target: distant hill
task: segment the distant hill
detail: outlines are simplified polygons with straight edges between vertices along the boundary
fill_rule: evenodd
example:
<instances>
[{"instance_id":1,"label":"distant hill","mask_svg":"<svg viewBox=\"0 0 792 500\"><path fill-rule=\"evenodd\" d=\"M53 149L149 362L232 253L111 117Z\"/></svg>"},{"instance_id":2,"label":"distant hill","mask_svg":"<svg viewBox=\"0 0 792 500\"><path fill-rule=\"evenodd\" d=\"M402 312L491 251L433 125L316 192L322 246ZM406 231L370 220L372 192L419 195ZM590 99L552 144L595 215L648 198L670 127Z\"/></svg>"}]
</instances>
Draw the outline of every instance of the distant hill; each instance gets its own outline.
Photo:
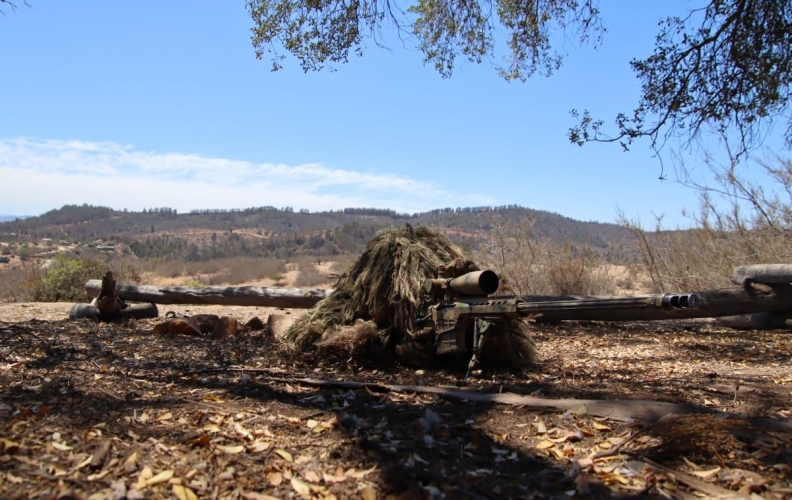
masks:
<instances>
[{"instance_id":1,"label":"distant hill","mask_svg":"<svg viewBox=\"0 0 792 500\"><path fill-rule=\"evenodd\" d=\"M31 216L9 215L0 215L0 222L13 221L17 219L25 219L30 217Z\"/></svg>"},{"instance_id":2,"label":"distant hill","mask_svg":"<svg viewBox=\"0 0 792 500\"><path fill-rule=\"evenodd\" d=\"M427 226L447 234L453 241L467 249L477 249L487 237L495 221L512 231L524 219L534 220L533 235L559 241L565 240L575 245L587 244L604 254L623 253L626 241L631 239L626 229L614 224L579 221L554 213L515 206L447 208L415 214L399 214L392 210L359 208L320 212L294 211L289 208L262 207L234 210L204 210L181 214L170 208L158 208L135 212L88 205L68 205L38 216L0 223L0 241L36 241L46 237L54 241L115 243L127 245L138 257L189 260L205 260L221 256L254 255L288 258L295 255L329 256L362 251L367 241L380 229L391 226Z\"/></svg>"}]
</instances>

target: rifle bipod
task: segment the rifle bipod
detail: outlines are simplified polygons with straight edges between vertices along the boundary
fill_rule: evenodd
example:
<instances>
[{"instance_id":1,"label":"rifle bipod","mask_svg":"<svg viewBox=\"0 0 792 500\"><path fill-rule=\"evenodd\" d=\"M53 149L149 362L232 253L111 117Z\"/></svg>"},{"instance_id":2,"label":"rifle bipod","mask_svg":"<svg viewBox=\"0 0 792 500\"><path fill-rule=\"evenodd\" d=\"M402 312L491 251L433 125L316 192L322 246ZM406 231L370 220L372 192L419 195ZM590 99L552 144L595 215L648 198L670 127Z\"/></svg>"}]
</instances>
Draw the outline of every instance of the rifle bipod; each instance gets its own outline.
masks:
<instances>
[{"instance_id":1,"label":"rifle bipod","mask_svg":"<svg viewBox=\"0 0 792 500\"><path fill-rule=\"evenodd\" d=\"M472 370L479 364L480 360L479 360L481 349L485 343L487 331L492 324L488 322L477 318L473 323L473 352L467 368L466 374L462 382L466 382ZM485 323L485 325L481 328L481 323Z\"/></svg>"}]
</instances>

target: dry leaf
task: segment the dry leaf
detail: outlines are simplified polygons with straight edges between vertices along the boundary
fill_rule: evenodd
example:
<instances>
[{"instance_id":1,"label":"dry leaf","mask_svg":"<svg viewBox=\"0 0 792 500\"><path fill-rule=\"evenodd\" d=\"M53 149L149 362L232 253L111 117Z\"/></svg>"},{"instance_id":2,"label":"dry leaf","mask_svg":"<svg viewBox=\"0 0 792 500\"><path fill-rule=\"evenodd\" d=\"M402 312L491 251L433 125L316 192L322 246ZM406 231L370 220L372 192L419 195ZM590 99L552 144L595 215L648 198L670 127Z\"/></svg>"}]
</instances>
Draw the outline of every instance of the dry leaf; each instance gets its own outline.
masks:
<instances>
[{"instance_id":1,"label":"dry leaf","mask_svg":"<svg viewBox=\"0 0 792 500\"><path fill-rule=\"evenodd\" d=\"M152 477L146 481L146 486L151 486L162 483L166 482L172 478L174 474L174 470L166 470Z\"/></svg>"},{"instance_id":2,"label":"dry leaf","mask_svg":"<svg viewBox=\"0 0 792 500\"><path fill-rule=\"evenodd\" d=\"M377 492L373 487L367 486L360 490L362 500L377 500L378 496Z\"/></svg>"},{"instance_id":3,"label":"dry leaf","mask_svg":"<svg viewBox=\"0 0 792 500\"><path fill-rule=\"evenodd\" d=\"M189 440L186 442L192 446L198 446L205 447L209 445L211 441L211 437L206 434Z\"/></svg>"},{"instance_id":4,"label":"dry leaf","mask_svg":"<svg viewBox=\"0 0 792 500\"><path fill-rule=\"evenodd\" d=\"M612 430L611 427L607 426L608 425L601 424L597 422L593 422L593 425L594 429L604 431L608 431Z\"/></svg>"},{"instance_id":5,"label":"dry leaf","mask_svg":"<svg viewBox=\"0 0 792 500\"><path fill-rule=\"evenodd\" d=\"M319 425L320 425L318 421L317 420L309 419L306 424L309 429L313 429Z\"/></svg>"},{"instance_id":6,"label":"dry leaf","mask_svg":"<svg viewBox=\"0 0 792 500\"><path fill-rule=\"evenodd\" d=\"M214 424L208 424L204 426L202 430L203 430L210 433L220 433L221 431L220 427L218 425Z\"/></svg>"},{"instance_id":7,"label":"dry leaf","mask_svg":"<svg viewBox=\"0 0 792 500\"><path fill-rule=\"evenodd\" d=\"M232 454L238 454L242 452L246 448L242 445L230 446L224 446L218 445L217 448L225 453Z\"/></svg>"},{"instance_id":8,"label":"dry leaf","mask_svg":"<svg viewBox=\"0 0 792 500\"><path fill-rule=\"evenodd\" d=\"M78 470L90 464L93 460L93 454L78 464L75 468L75 470Z\"/></svg>"},{"instance_id":9,"label":"dry leaf","mask_svg":"<svg viewBox=\"0 0 792 500\"><path fill-rule=\"evenodd\" d=\"M125 460L124 465L124 470L128 473L130 473L137 469L137 463L136 465L137 457L137 451L135 451Z\"/></svg>"},{"instance_id":10,"label":"dry leaf","mask_svg":"<svg viewBox=\"0 0 792 500\"><path fill-rule=\"evenodd\" d=\"M137 490L142 490L146 488L148 484L147 480L153 477L153 471L149 466L145 466L139 474L137 483L133 486Z\"/></svg>"},{"instance_id":11,"label":"dry leaf","mask_svg":"<svg viewBox=\"0 0 792 500\"><path fill-rule=\"evenodd\" d=\"M712 477L718 473L722 469L719 467L715 467L717 468L705 471L692 471L691 474L699 477L704 479L708 479Z\"/></svg>"},{"instance_id":12,"label":"dry leaf","mask_svg":"<svg viewBox=\"0 0 792 500\"><path fill-rule=\"evenodd\" d=\"M173 416L172 412L169 411L159 416L158 419L160 421L164 421L169 420L173 418Z\"/></svg>"},{"instance_id":13,"label":"dry leaf","mask_svg":"<svg viewBox=\"0 0 792 500\"><path fill-rule=\"evenodd\" d=\"M252 439L252 435L251 432L246 429L240 424L237 422L234 423L234 428L237 433L241 434L244 438L248 439L248 438Z\"/></svg>"},{"instance_id":14,"label":"dry leaf","mask_svg":"<svg viewBox=\"0 0 792 500\"><path fill-rule=\"evenodd\" d=\"M537 429L537 433L540 434L544 434L548 431L544 422L540 420L539 422L535 424Z\"/></svg>"},{"instance_id":15,"label":"dry leaf","mask_svg":"<svg viewBox=\"0 0 792 500\"><path fill-rule=\"evenodd\" d=\"M283 481L283 475L279 472L270 472L268 473L267 474L267 479L270 485L273 486L279 486Z\"/></svg>"},{"instance_id":16,"label":"dry leaf","mask_svg":"<svg viewBox=\"0 0 792 500\"><path fill-rule=\"evenodd\" d=\"M696 470L701 470L701 467L688 459L684 456L681 456L682 460L689 466L693 469Z\"/></svg>"},{"instance_id":17,"label":"dry leaf","mask_svg":"<svg viewBox=\"0 0 792 500\"><path fill-rule=\"evenodd\" d=\"M223 480L232 480L234 477L235 471L236 473L235 467L231 466L232 467L227 467L226 470L221 473L217 476L218 479Z\"/></svg>"},{"instance_id":18,"label":"dry leaf","mask_svg":"<svg viewBox=\"0 0 792 500\"><path fill-rule=\"evenodd\" d=\"M174 495L179 500L197 500L197 495L189 488L182 485L174 484L172 487L172 491Z\"/></svg>"},{"instance_id":19,"label":"dry leaf","mask_svg":"<svg viewBox=\"0 0 792 500\"><path fill-rule=\"evenodd\" d=\"M606 474L603 478L604 484L613 484L617 482L623 485L628 485L629 481L626 478L619 474L614 472L615 473Z\"/></svg>"},{"instance_id":20,"label":"dry leaf","mask_svg":"<svg viewBox=\"0 0 792 500\"><path fill-rule=\"evenodd\" d=\"M66 451L71 450L74 448L72 447L60 442L53 442L51 443L53 447L54 448L60 451Z\"/></svg>"},{"instance_id":21,"label":"dry leaf","mask_svg":"<svg viewBox=\"0 0 792 500\"><path fill-rule=\"evenodd\" d=\"M332 474L323 473L322 478L323 479L325 483L336 483L345 481L349 477L342 474L338 474L330 475Z\"/></svg>"},{"instance_id":22,"label":"dry leaf","mask_svg":"<svg viewBox=\"0 0 792 500\"><path fill-rule=\"evenodd\" d=\"M556 445L555 444L555 443L549 440L545 440L536 445L536 449L537 449L541 450L550 448Z\"/></svg>"},{"instance_id":23,"label":"dry leaf","mask_svg":"<svg viewBox=\"0 0 792 500\"><path fill-rule=\"evenodd\" d=\"M310 498L311 491L310 487L296 476L293 476L291 480L291 485L297 493L307 498Z\"/></svg>"},{"instance_id":24,"label":"dry leaf","mask_svg":"<svg viewBox=\"0 0 792 500\"><path fill-rule=\"evenodd\" d=\"M308 470L308 471L304 473L304 479L309 482L315 483L319 483L320 479L318 475L315 471L311 470Z\"/></svg>"},{"instance_id":25,"label":"dry leaf","mask_svg":"<svg viewBox=\"0 0 792 500\"><path fill-rule=\"evenodd\" d=\"M94 481L99 480L103 478L108 475L111 471L109 470L105 470L97 474L90 474L86 477L88 481Z\"/></svg>"},{"instance_id":26,"label":"dry leaf","mask_svg":"<svg viewBox=\"0 0 792 500\"><path fill-rule=\"evenodd\" d=\"M268 442L258 441L251 444L248 449L251 452L255 453L259 453L268 450L271 445L272 444Z\"/></svg>"},{"instance_id":27,"label":"dry leaf","mask_svg":"<svg viewBox=\"0 0 792 500\"><path fill-rule=\"evenodd\" d=\"M288 452L282 449L275 449L274 452L280 456L285 460L290 463L292 463L293 459L292 455Z\"/></svg>"},{"instance_id":28,"label":"dry leaf","mask_svg":"<svg viewBox=\"0 0 792 500\"><path fill-rule=\"evenodd\" d=\"M359 471L353 468L345 472L346 476L355 478L356 479L363 479L367 475L376 470L376 466L374 466L369 469ZM417 462L428 463L416 454L414 454L415 459Z\"/></svg>"},{"instance_id":29,"label":"dry leaf","mask_svg":"<svg viewBox=\"0 0 792 500\"><path fill-rule=\"evenodd\" d=\"M566 458L566 456L564 452L555 447L548 449L548 452L555 456L556 459L561 460L565 458Z\"/></svg>"},{"instance_id":30,"label":"dry leaf","mask_svg":"<svg viewBox=\"0 0 792 500\"><path fill-rule=\"evenodd\" d=\"M277 497L274 497L263 493L253 492L245 492L240 495L247 500L281 500Z\"/></svg>"},{"instance_id":31,"label":"dry leaf","mask_svg":"<svg viewBox=\"0 0 792 500\"><path fill-rule=\"evenodd\" d=\"M13 475L13 474L9 472L7 473L6 474L6 479L13 484L21 484L23 481L23 479L19 477Z\"/></svg>"}]
</instances>

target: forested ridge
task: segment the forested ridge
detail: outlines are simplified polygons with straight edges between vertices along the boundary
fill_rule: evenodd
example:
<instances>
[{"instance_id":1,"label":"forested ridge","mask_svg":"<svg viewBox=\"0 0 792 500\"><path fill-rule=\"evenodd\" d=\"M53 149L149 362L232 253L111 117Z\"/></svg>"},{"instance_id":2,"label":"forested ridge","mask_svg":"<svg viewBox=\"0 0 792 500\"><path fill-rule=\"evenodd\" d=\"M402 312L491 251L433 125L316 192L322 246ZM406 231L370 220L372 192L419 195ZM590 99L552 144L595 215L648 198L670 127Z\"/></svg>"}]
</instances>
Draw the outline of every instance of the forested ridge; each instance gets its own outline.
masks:
<instances>
[{"instance_id":1,"label":"forested ridge","mask_svg":"<svg viewBox=\"0 0 792 500\"><path fill-rule=\"evenodd\" d=\"M444 208L416 214L402 214L391 210L371 208L349 208L335 211L311 212L291 208L259 207L243 209L208 209L182 213L167 207L148 208L138 212L84 204L68 205L35 217L0 223L0 241L24 243L49 239L55 242L125 244L139 257L177 259L196 261L243 255L287 258L296 255L329 256L360 252L371 237L381 228L406 225L431 227L445 233L461 247L476 248L495 222L509 226L528 219L534 221L533 230L535 235L557 241L568 241L572 244L587 244L604 252L619 251L628 235L626 230L615 224L578 221L553 213L516 206Z\"/></svg>"}]
</instances>

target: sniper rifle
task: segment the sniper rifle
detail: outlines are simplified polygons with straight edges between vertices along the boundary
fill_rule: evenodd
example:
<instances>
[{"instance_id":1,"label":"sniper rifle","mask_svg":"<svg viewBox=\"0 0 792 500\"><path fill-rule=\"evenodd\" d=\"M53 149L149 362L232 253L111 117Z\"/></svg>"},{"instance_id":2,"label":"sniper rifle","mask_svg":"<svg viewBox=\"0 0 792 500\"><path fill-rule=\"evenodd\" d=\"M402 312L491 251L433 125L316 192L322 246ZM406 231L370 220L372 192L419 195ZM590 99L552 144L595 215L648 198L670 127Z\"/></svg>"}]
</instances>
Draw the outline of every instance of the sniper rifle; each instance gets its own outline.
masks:
<instances>
[{"instance_id":1,"label":"sniper rifle","mask_svg":"<svg viewBox=\"0 0 792 500\"><path fill-rule=\"evenodd\" d=\"M432 336L436 355L471 355L469 369L476 365L489 336L505 334L511 320L523 318L540 318L544 314L561 311L583 311L593 309L624 309L649 308L666 310L683 309L699 309L700 297L694 293L677 294L671 293L635 296L591 297L569 300L561 298L545 297L538 301L526 301L516 295L494 296L500 285L500 279L492 269L465 273L460 276L428 279L423 283L426 301L416 321L416 330L420 336Z\"/></svg>"}]
</instances>

